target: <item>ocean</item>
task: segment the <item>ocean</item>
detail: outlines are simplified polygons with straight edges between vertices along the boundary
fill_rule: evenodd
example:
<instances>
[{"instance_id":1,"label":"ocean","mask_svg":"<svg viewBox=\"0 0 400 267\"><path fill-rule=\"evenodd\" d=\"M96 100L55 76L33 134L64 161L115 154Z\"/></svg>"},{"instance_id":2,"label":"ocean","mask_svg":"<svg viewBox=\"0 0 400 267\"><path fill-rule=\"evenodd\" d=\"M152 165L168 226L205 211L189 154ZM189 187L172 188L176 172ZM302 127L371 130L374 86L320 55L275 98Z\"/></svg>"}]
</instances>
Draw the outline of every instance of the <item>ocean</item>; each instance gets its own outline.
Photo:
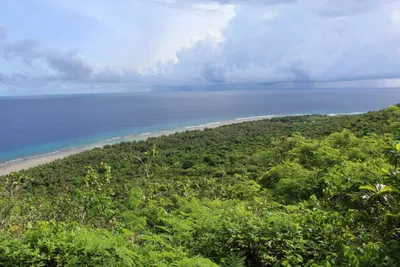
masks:
<instances>
[{"instance_id":1,"label":"ocean","mask_svg":"<svg viewBox=\"0 0 400 267\"><path fill-rule=\"evenodd\" d=\"M384 108L390 105L400 102L400 88L381 88L379 89L288 89L254 91L178 92L153 92L147 93L45 96L27 97L0 97L0 163L26 157L94 144L118 142L120 136L136 134L146 135L164 130L171 130L181 127L188 129L192 126L239 118L270 115L307 114L335 114L365 112Z\"/></svg>"}]
</instances>

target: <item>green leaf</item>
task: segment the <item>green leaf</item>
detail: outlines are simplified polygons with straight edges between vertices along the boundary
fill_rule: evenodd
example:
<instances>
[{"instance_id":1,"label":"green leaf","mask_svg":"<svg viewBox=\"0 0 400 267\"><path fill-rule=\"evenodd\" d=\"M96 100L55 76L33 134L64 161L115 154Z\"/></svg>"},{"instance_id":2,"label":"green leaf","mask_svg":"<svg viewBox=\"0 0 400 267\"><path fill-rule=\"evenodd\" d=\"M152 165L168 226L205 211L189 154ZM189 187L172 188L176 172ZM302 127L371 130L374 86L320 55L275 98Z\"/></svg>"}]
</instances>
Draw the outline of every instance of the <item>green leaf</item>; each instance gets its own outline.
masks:
<instances>
[{"instance_id":1,"label":"green leaf","mask_svg":"<svg viewBox=\"0 0 400 267\"><path fill-rule=\"evenodd\" d=\"M399 151L400 151L400 142L396 144L396 150Z\"/></svg>"},{"instance_id":2,"label":"green leaf","mask_svg":"<svg viewBox=\"0 0 400 267\"><path fill-rule=\"evenodd\" d=\"M379 193L382 194L393 193L398 192L400 191L396 188L392 186L385 186L385 187L381 189Z\"/></svg>"},{"instance_id":3,"label":"green leaf","mask_svg":"<svg viewBox=\"0 0 400 267\"><path fill-rule=\"evenodd\" d=\"M391 175L391 172L388 170L384 168L381 168L381 171L387 175Z\"/></svg>"},{"instance_id":4,"label":"green leaf","mask_svg":"<svg viewBox=\"0 0 400 267\"><path fill-rule=\"evenodd\" d=\"M362 190L366 190L374 192L377 192L377 190L374 186L370 185L366 185L364 186L360 186L359 189Z\"/></svg>"}]
</instances>

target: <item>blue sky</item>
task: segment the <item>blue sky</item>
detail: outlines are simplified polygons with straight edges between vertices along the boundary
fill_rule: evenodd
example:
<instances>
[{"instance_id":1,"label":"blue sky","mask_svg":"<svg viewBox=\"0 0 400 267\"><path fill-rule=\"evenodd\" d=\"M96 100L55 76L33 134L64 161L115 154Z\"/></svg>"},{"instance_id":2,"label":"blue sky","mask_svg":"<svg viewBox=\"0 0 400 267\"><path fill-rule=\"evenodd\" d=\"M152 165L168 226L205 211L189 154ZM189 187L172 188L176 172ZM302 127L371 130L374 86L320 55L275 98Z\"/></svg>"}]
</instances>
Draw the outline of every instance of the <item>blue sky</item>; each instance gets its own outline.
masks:
<instances>
[{"instance_id":1,"label":"blue sky","mask_svg":"<svg viewBox=\"0 0 400 267\"><path fill-rule=\"evenodd\" d=\"M316 87L400 87L400 1L388 0L379 1L373 0L221 0L217 1L173 0L114 0L36 0L0 1L0 95L20 95L132 91L146 91L155 88L182 86L199 86L233 84L245 84L300 83Z\"/></svg>"}]
</instances>

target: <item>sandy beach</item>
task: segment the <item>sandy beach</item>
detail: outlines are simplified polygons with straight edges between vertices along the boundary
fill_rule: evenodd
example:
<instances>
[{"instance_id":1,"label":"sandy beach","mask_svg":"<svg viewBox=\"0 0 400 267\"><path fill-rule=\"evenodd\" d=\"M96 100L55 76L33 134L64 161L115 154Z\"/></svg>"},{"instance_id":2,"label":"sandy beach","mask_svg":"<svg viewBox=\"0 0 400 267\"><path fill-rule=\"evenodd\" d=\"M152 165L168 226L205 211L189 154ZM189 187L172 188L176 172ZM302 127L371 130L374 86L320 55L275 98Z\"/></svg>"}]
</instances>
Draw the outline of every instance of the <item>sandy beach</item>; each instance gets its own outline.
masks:
<instances>
[{"instance_id":1,"label":"sandy beach","mask_svg":"<svg viewBox=\"0 0 400 267\"><path fill-rule=\"evenodd\" d=\"M289 115L271 115L251 117L236 118L236 119L207 123L205 124L181 127L169 130L164 130L153 133L144 133L125 136L112 138L98 143L88 145L84 147L79 147L71 148L55 152L23 158L10 161L11 162L0 163L0 176L6 175L10 173L26 169L44 164L75 154L98 147L102 147L108 144L114 144L126 141L134 141L145 140L150 137L156 137L165 135L169 135L174 133L193 130L203 130L207 128L214 128L226 125L251 121L255 121L274 118L276 117L295 116L301 116L307 114L293 114Z\"/></svg>"},{"instance_id":2,"label":"sandy beach","mask_svg":"<svg viewBox=\"0 0 400 267\"><path fill-rule=\"evenodd\" d=\"M12 161L8 163L4 163L0 168L0 176L4 175L21 170L26 169L37 166L43 164L51 162L58 159L64 158L71 155L81 152L90 148L84 149L86 148L73 148L67 150L40 155L24 158L19 159Z\"/></svg>"}]
</instances>

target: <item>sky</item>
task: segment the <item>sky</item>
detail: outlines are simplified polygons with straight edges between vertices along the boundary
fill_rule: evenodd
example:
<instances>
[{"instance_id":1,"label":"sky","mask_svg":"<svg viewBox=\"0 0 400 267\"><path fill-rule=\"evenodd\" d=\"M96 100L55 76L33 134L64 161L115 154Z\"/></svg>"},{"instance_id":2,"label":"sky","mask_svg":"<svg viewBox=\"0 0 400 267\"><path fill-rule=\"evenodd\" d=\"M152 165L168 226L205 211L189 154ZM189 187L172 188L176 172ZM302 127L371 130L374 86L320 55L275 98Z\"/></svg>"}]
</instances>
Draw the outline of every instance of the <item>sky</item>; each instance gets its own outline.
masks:
<instances>
[{"instance_id":1,"label":"sky","mask_svg":"<svg viewBox=\"0 0 400 267\"><path fill-rule=\"evenodd\" d=\"M0 0L0 95L24 95L109 92L162 90L166 88L219 88L231 86L235 88L250 88L252 84L282 88L286 85L323 88L330 87L400 87L400 1L390 0L195 0L24 0L16 1Z\"/></svg>"}]
</instances>

